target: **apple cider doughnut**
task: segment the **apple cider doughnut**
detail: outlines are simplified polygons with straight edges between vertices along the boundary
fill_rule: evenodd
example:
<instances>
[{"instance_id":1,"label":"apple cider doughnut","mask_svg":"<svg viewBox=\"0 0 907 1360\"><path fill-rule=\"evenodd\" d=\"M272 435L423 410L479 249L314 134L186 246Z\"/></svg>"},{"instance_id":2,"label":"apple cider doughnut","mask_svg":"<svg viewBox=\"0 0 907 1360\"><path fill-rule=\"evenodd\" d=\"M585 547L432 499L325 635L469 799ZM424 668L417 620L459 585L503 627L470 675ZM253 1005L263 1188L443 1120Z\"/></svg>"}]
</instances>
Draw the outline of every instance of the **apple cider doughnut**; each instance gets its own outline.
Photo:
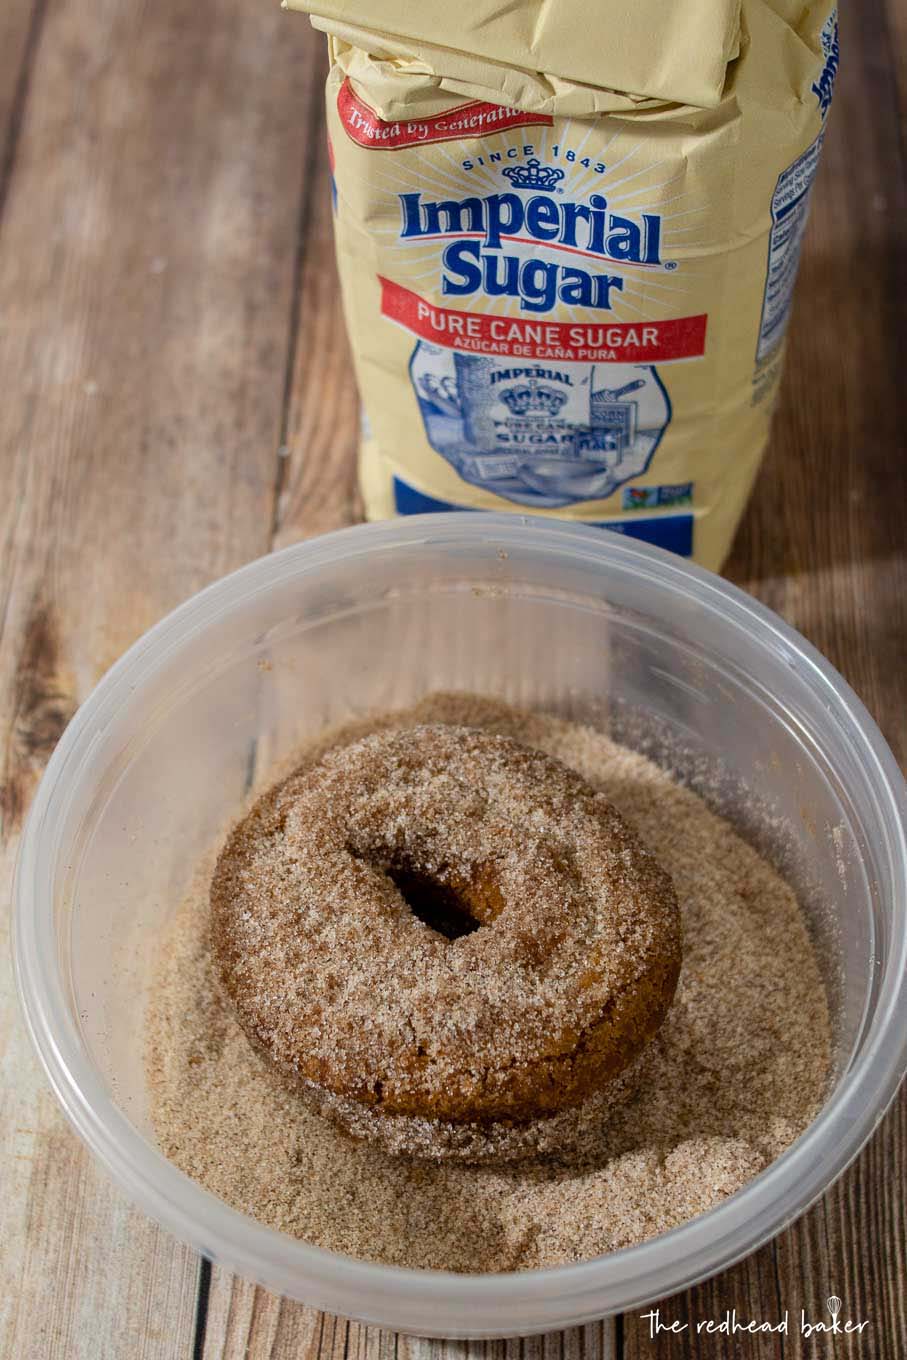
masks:
<instances>
[{"instance_id":1,"label":"apple cider doughnut","mask_svg":"<svg viewBox=\"0 0 907 1360\"><path fill-rule=\"evenodd\" d=\"M634 1066L663 1021L673 996L681 958L679 915L672 883L608 800L559 761L502 736L463 727L425 725L377 733L332 749L267 792L232 832L218 860L211 889L213 939L220 975L247 1037L265 1058L334 1121L397 1152L472 1160L504 1160L567 1147L586 1120L604 1118L608 1105L629 1090Z\"/></svg>"}]
</instances>

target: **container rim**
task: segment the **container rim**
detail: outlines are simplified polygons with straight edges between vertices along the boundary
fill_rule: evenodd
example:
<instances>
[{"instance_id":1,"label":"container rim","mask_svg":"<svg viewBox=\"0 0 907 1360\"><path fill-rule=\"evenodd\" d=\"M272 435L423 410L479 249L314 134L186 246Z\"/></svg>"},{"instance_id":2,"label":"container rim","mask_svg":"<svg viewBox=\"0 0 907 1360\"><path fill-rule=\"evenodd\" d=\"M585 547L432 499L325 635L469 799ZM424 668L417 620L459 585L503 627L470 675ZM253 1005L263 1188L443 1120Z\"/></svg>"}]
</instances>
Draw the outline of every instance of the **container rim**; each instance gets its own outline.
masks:
<instances>
[{"instance_id":1,"label":"container rim","mask_svg":"<svg viewBox=\"0 0 907 1360\"><path fill-rule=\"evenodd\" d=\"M907 1010L907 788L892 754L862 702L822 655L776 614L722 578L650 545L598 528L526 515L453 512L354 526L302 542L247 564L191 597L149 630L114 664L79 709L50 759L23 831L14 888L14 961L25 1022L53 1090L73 1126L115 1181L148 1215L214 1260L320 1309L424 1335L476 1337L527 1334L580 1323L673 1293L745 1256L801 1214L849 1164L877 1126L907 1069L907 1032L899 1020ZM278 1233L231 1208L171 1165L115 1105L73 1022L60 957L45 943L53 937L58 822L99 734L129 693L144 686L182 645L232 610L282 582L323 571L339 561L428 544L571 559L599 570L643 576L667 594L715 612L781 658L815 690L858 754L874 798L881 852L888 862L892 944L863 1046L813 1123L785 1153L743 1189L711 1210L653 1239L579 1264L495 1275L413 1270L354 1260Z\"/></svg>"}]
</instances>

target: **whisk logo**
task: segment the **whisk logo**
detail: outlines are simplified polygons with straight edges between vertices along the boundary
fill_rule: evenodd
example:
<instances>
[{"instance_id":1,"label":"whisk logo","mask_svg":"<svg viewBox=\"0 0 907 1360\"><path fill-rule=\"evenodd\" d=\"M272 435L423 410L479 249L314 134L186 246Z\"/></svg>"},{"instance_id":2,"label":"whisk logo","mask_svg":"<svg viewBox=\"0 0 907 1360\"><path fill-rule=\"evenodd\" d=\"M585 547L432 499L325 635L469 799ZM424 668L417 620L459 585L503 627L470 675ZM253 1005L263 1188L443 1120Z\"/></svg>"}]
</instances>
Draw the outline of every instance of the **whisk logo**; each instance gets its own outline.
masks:
<instances>
[{"instance_id":1,"label":"whisk logo","mask_svg":"<svg viewBox=\"0 0 907 1360\"><path fill-rule=\"evenodd\" d=\"M808 1338L813 1336L862 1334L869 1325L868 1320L856 1320L842 1317L843 1303L842 1298L831 1294L826 1300L826 1308L831 1320L820 1319L814 1321L808 1318L805 1311L801 1311L800 1324L800 1332L803 1337Z\"/></svg>"}]
</instances>

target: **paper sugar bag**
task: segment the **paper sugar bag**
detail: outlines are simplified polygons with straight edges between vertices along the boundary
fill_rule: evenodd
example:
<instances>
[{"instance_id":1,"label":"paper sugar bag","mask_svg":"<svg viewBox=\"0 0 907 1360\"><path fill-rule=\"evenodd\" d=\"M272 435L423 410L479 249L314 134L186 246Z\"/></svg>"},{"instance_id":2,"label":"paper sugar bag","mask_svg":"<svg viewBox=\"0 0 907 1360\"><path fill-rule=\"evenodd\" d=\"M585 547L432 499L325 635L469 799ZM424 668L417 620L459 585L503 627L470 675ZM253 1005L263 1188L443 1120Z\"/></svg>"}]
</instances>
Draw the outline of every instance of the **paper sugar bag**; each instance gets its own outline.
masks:
<instances>
[{"instance_id":1,"label":"paper sugar bag","mask_svg":"<svg viewBox=\"0 0 907 1360\"><path fill-rule=\"evenodd\" d=\"M361 481L369 518L454 508L512 510L580 520L649 540L718 569L724 559L767 440L798 260L838 59L836 14L827 1L794 5L783 0L636 0L633 6L578 0L408 4L401 0L290 0L329 35L328 119L334 176L336 242L346 315L364 408Z\"/></svg>"}]
</instances>

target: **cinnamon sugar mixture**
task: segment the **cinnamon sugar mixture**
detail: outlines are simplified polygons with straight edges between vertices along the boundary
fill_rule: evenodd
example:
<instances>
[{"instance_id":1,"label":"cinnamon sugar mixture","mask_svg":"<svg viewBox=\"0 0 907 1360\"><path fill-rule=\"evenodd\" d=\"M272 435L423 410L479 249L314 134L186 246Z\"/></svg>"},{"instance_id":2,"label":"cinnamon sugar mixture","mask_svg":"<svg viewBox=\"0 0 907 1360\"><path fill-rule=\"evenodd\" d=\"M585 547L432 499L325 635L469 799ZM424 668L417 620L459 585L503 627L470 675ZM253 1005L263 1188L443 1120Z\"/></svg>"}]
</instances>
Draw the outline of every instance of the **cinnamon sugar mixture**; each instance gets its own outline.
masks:
<instances>
[{"instance_id":1,"label":"cinnamon sugar mixture","mask_svg":"<svg viewBox=\"0 0 907 1360\"><path fill-rule=\"evenodd\" d=\"M559 758L610 798L673 878L684 921L684 961L675 999L664 1026L644 1057L638 1089L580 1156L487 1167L411 1160L353 1140L321 1119L253 1052L219 987L210 951L208 893L216 846L165 939L155 971L148 1021L147 1062L151 1117L162 1150L175 1164L230 1204L279 1230L351 1256L406 1266L464 1271L525 1269L577 1261L641 1241L704 1211L740 1188L782 1152L814 1118L825 1092L830 1062L830 1028L825 992L801 912L790 888L730 827L656 766L591 729L483 700L439 694L408 711L353 724L310 747L307 758L378 729L434 722L464 724L507 735ZM367 962L351 951L348 963L352 979ZM376 993L376 1006L393 1006L393 988Z\"/></svg>"}]
</instances>

